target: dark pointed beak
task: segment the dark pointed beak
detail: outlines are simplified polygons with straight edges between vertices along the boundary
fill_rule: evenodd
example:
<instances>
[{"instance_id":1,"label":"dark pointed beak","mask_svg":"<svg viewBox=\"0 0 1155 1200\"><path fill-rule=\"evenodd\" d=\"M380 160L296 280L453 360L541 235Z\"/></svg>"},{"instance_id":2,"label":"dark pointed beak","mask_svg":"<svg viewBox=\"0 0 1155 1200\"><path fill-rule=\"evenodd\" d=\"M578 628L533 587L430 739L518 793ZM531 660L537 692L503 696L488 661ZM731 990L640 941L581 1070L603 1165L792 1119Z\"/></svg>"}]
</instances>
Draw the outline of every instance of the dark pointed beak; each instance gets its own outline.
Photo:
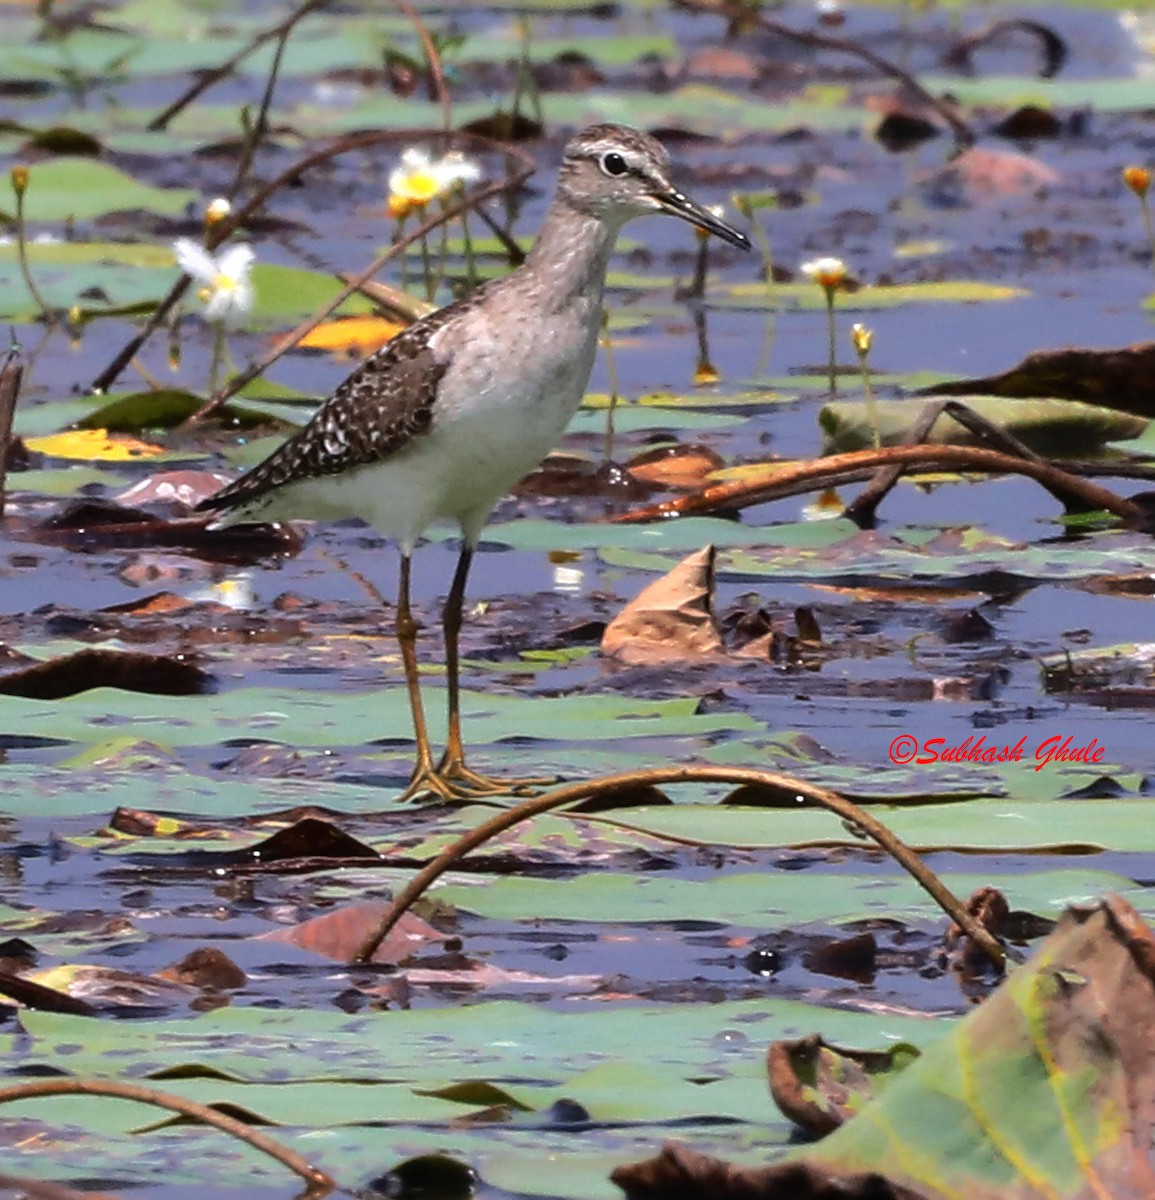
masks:
<instances>
[{"instance_id":1,"label":"dark pointed beak","mask_svg":"<svg viewBox=\"0 0 1155 1200\"><path fill-rule=\"evenodd\" d=\"M720 219L679 191L672 190L652 193L653 197L665 212L683 219L700 229L719 238L736 247L748 250L752 248L752 243L747 236Z\"/></svg>"}]
</instances>

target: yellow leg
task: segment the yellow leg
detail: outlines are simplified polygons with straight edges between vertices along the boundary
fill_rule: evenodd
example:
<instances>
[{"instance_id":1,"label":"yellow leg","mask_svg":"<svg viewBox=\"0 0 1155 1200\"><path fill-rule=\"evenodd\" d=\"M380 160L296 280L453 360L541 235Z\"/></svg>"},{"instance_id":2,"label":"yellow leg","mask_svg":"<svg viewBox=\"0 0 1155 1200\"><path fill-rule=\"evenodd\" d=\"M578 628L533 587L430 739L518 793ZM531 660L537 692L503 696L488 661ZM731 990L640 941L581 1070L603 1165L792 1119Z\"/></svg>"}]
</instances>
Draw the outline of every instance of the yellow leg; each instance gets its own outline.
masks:
<instances>
[{"instance_id":1,"label":"yellow leg","mask_svg":"<svg viewBox=\"0 0 1155 1200\"><path fill-rule=\"evenodd\" d=\"M396 634L402 658L416 742L416 762L410 782L399 797L399 801L407 801L421 794L430 793L447 800L460 799L468 793L453 785L434 764L425 717L419 679L416 646L418 628L411 611L410 596L411 559L408 553L402 552L396 620Z\"/></svg>"},{"instance_id":2,"label":"yellow leg","mask_svg":"<svg viewBox=\"0 0 1155 1200\"><path fill-rule=\"evenodd\" d=\"M462 795L479 796L506 794L520 795L556 781L550 778L503 779L482 774L466 766L461 728L460 705L459 638L462 621L466 583L473 556L473 547L463 543L453 581L443 609L443 620L447 673L448 703L448 731L447 748L437 768L437 773L443 781L458 786Z\"/></svg>"}]
</instances>

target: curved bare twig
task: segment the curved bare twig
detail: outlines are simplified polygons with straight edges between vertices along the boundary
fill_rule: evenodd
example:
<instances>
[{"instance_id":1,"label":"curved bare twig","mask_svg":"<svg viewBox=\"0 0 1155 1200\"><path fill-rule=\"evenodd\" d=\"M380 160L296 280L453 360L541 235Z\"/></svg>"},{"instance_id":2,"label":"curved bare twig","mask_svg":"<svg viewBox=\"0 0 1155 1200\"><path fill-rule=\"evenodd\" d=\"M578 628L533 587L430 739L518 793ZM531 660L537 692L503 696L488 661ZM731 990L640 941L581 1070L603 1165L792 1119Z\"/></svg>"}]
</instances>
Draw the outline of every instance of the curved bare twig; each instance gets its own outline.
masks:
<instances>
[{"instance_id":1,"label":"curved bare twig","mask_svg":"<svg viewBox=\"0 0 1155 1200\"><path fill-rule=\"evenodd\" d=\"M301 20L326 4L329 0L306 0L303 4L275 25L255 36L240 50L216 67L199 74L198 79L164 110L150 121L146 128L150 131L164 131L170 121L207 90L221 80L228 77L244 59L270 41L286 38Z\"/></svg>"},{"instance_id":2,"label":"curved bare twig","mask_svg":"<svg viewBox=\"0 0 1155 1200\"><path fill-rule=\"evenodd\" d=\"M321 1196L337 1188L338 1184L325 1172L311 1164L296 1152L280 1144L267 1135L213 1108L174 1094L132 1083L112 1080L88 1080L60 1078L0 1087L0 1104L26 1099L64 1095L102 1095L135 1101L176 1112L221 1130L269 1156L302 1178L309 1186L307 1196Z\"/></svg>"},{"instance_id":3,"label":"curved bare twig","mask_svg":"<svg viewBox=\"0 0 1155 1200\"><path fill-rule=\"evenodd\" d=\"M423 868L403 888L370 936L360 945L353 958L354 963L367 963L399 920L437 878L486 841L517 824L557 808L621 788L690 782L731 784L767 788L794 793L800 802L810 801L828 809L859 828L904 867L977 946L999 967L1004 967L1008 955L1002 945L971 914L915 853L868 812L836 793L798 778L758 769L705 766L676 766L627 771L563 786L501 812L462 836Z\"/></svg>"},{"instance_id":4,"label":"curved bare twig","mask_svg":"<svg viewBox=\"0 0 1155 1200\"><path fill-rule=\"evenodd\" d=\"M833 479L844 480L848 474L870 472L880 467L899 465L906 469L979 471L1023 475L1034 479L1052 491L1056 489L1077 497L1091 509L1104 509L1129 524L1142 525L1147 517L1141 505L1046 462L1036 462L987 449L944 445L913 445L852 452L828 456L810 462L780 467L768 465L764 476L711 485L685 496L628 510L610 518L611 523L635 523L735 510L785 496L829 486Z\"/></svg>"},{"instance_id":5,"label":"curved bare twig","mask_svg":"<svg viewBox=\"0 0 1155 1200\"><path fill-rule=\"evenodd\" d=\"M431 98L436 99L441 106L444 132L448 136L452 129L451 98L445 81L441 57L439 51L419 13L407 0L392 0L394 6L411 20L424 49L429 69L431 86L434 94Z\"/></svg>"},{"instance_id":6,"label":"curved bare twig","mask_svg":"<svg viewBox=\"0 0 1155 1200\"><path fill-rule=\"evenodd\" d=\"M932 94L908 71L859 43L805 30L797 30L765 16L758 10L736 0L677 0L680 6L695 11L720 15L739 25L753 24L772 34L811 48L846 54L863 60L880 72L895 79L936 112L950 128L960 150L971 146L977 139L970 125L947 103Z\"/></svg>"}]
</instances>

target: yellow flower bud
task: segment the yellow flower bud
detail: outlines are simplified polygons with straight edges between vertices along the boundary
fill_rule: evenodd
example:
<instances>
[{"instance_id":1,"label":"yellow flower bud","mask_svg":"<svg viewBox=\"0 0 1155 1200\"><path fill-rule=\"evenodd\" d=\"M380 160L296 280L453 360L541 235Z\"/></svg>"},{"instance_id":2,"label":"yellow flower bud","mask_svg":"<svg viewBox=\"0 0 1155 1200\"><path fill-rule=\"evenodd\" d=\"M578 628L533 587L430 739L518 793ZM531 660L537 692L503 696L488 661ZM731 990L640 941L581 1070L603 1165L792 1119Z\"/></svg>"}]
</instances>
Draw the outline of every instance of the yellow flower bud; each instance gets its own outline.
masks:
<instances>
[{"instance_id":1,"label":"yellow flower bud","mask_svg":"<svg viewBox=\"0 0 1155 1200\"><path fill-rule=\"evenodd\" d=\"M1149 170L1145 167L1132 165L1124 168L1122 174L1124 182L1128 188L1141 198L1146 196L1150 186L1151 179Z\"/></svg>"},{"instance_id":2,"label":"yellow flower bud","mask_svg":"<svg viewBox=\"0 0 1155 1200\"><path fill-rule=\"evenodd\" d=\"M10 175L12 186L14 191L18 197L22 197L27 189L29 178L29 169L26 165L18 164L11 168Z\"/></svg>"},{"instance_id":3,"label":"yellow flower bud","mask_svg":"<svg viewBox=\"0 0 1155 1200\"><path fill-rule=\"evenodd\" d=\"M855 349L860 356L865 357L870 353L873 332L860 323L855 323L851 330L851 337Z\"/></svg>"},{"instance_id":4,"label":"yellow flower bud","mask_svg":"<svg viewBox=\"0 0 1155 1200\"><path fill-rule=\"evenodd\" d=\"M390 216L399 221L405 219L413 209L413 202L406 196L392 194L389 198L387 207Z\"/></svg>"},{"instance_id":5,"label":"yellow flower bud","mask_svg":"<svg viewBox=\"0 0 1155 1200\"><path fill-rule=\"evenodd\" d=\"M715 366L707 359L702 358L698 362L695 369L693 381L696 386L708 386L719 382L720 374Z\"/></svg>"},{"instance_id":6,"label":"yellow flower bud","mask_svg":"<svg viewBox=\"0 0 1155 1200\"><path fill-rule=\"evenodd\" d=\"M226 219L230 215L232 210L230 202L225 197L216 197L206 207L204 215L204 221L206 228L210 228Z\"/></svg>"}]
</instances>

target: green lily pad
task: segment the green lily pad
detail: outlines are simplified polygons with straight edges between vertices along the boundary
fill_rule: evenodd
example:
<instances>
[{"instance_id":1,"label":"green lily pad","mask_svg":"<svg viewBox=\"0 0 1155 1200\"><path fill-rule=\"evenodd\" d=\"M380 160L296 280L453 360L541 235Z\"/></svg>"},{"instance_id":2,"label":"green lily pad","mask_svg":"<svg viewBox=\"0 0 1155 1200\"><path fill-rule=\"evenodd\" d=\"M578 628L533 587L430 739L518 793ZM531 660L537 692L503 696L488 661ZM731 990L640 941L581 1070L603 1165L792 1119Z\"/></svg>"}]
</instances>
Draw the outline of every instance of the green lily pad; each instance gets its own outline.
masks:
<instances>
[{"instance_id":1,"label":"green lily pad","mask_svg":"<svg viewBox=\"0 0 1155 1200\"><path fill-rule=\"evenodd\" d=\"M1148 425L1147 419L1095 405L1064 399L1012 399L990 396L967 396L964 403L982 417L1017 437L1040 454L1061 455L1075 450L1080 458L1114 439L1134 437ZM867 406L861 402L835 402L826 404L819 414L819 422L826 439L824 452L833 453L873 446L873 432ZM877 401L874 406L883 444L899 444L932 398ZM944 414L935 423L929 441L955 445L983 444L954 419Z\"/></svg>"},{"instance_id":2,"label":"green lily pad","mask_svg":"<svg viewBox=\"0 0 1155 1200\"><path fill-rule=\"evenodd\" d=\"M957 280L882 286L865 285L852 292L840 292L836 299L836 311L844 313L867 312L923 303L955 303L1004 302L1029 296L1030 292L1024 288L969 280ZM819 286L809 281L775 284L771 291L764 282L742 282L726 285L711 292L709 299L711 307L761 310L786 305L793 309L810 310L826 310L825 294Z\"/></svg>"},{"instance_id":3,"label":"green lily pad","mask_svg":"<svg viewBox=\"0 0 1155 1200\"><path fill-rule=\"evenodd\" d=\"M200 192L184 188L160 188L141 183L117 168L89 158L59 158L31 165L25 200L25 218L30 222L54 222L70 220L88 220L115 212L128 212L139 209L170 216L180 214L200 199ZM6 195L0 215L10 221L14 214L11 197Z\"/></svg>"}]
</instances>

